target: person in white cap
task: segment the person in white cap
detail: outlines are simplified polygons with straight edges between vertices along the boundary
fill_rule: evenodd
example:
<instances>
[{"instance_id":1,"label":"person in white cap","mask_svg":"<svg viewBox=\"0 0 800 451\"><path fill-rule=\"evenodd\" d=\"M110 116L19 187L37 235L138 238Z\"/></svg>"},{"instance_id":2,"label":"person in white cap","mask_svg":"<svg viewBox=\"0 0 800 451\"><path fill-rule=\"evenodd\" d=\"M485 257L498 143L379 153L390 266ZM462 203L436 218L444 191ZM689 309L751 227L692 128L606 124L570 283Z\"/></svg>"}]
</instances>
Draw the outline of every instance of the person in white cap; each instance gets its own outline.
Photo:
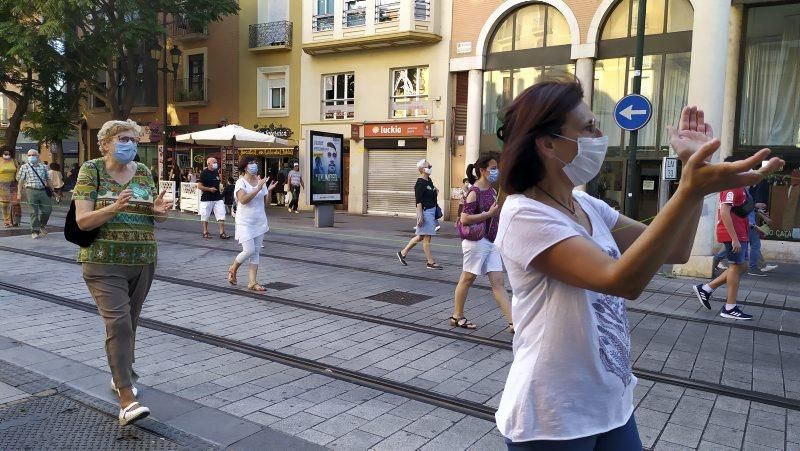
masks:
<instances>
[{"instance_id":1,"label":"person in white cap","mask_svg":"<svg viewBox=\"0 0 800 451\"><path fill-rule=\"evenodd\" d=\"M435 236L438 224L437 215L438 206L437 202L438 192L430 178L433 166L425 158L416 164L420 175L415 184L416 215L417 223L416 234L402 250L398 251L396 255L402 265L407 266L406 258L409 251L419 243L423 242L423 248L427 261L426 265L427 269L442 270L442 266L435 262L431 253L431 238Z\"/></svg>"},{"instance_id":2,"label":"person in white cap","mask_svg":"<svg viewBox=\"0 0 800 451\"><path fill-rule=\"evenodd\" d=\"M295 162L293 166L293 170L288 173L288 184L290 185L291 201L288 207L288 211L298 213L298 206L301 187L304 189L304 182L300 172L299 163Z\"/></svg>"}]
</instances>

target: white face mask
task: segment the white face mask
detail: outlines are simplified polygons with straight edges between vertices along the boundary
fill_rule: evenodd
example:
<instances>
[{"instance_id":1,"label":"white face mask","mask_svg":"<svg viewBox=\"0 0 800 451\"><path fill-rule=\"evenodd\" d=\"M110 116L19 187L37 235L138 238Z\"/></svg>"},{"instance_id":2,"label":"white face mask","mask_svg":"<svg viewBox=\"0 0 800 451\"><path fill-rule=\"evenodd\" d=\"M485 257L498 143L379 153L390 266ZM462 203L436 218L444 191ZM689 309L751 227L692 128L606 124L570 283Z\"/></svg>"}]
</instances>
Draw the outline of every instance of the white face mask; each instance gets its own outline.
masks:
<instances>
[{"instance_id":1,"label":"white face mask","mask_svg":"<svg viewBox=\"0 0 800 451\"><path fill-rule=\"evenodd\" d=\"M595 138L587 137L581 137L576 140L556 134L555 136L578 143L578 152L571 162L567 163L557 157L555 158L565 164L563 170L565 174L575 186L583 185L589 182L599 173L605 158L609 144L607 135Z\"/></svg>"},{"instance_id":2,"label":"white face mask","mask_svg":"<svg viewBox=\"0 0 800 451\"><path fill-rule=\"evenodd\" d=\"M432 168L428 167L429 168L424 168L423 171L425 174L430 175L432 174Z\"/></svg>"}]
</instances>

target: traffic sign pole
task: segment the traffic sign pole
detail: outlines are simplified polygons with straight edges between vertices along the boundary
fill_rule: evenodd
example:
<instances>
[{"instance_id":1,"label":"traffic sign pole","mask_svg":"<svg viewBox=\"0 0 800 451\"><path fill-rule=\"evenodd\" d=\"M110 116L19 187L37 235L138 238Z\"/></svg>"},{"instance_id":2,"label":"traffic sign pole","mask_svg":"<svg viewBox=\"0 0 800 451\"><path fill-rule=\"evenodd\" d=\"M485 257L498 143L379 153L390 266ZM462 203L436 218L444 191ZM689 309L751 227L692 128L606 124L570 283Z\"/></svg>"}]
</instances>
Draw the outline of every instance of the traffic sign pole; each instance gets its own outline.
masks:
<instances>
[{"instance_id":1,"label":"traffic sign pole","mask_svg":"<svg viewBox=\"0 0 800 451\"><path fill-rule=\"evenodd\" d=\"M639 193L637 163L636 155L638 144L638 129L630 132L628 153L627 172L627 197L625 203L625 214L630 217L636 218L638 214L638 205ZM641 94L641 78L643 62L643 54L646 11L646 0L639 0L637 18L637 28L633 83L633 94Z\"/></svg>"}]
</instances>

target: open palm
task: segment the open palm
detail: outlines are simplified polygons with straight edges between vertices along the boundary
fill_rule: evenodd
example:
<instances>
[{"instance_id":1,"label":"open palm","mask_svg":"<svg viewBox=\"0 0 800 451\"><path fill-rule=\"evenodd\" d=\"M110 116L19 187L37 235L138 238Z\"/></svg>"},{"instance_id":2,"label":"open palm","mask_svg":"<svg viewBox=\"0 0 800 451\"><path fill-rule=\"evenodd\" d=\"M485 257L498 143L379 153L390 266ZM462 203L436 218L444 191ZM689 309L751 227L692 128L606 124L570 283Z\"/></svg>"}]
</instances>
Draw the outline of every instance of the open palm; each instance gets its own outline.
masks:
<instances>
[{"instance_id":1,"label":"open palm","mask_svg":"<svg viewBox=\"0 0 800 451\"><path fill-rule=\"evenodd\" d=\"M164 200L164 197L167 190L163 190L159 195L154 201L153 209L155 214L160 215L164 215L170 210L172 206L170 202Z\"/></svg>"},{"instance_id":2,"label":"open palm","mask_svg":"<svg viewBox=\"0 0 800 451\"><path fill-rule=\"evenodd\" d=\"M693 106L691 107L687 106L682 109L680 120L679 128L669 127L668 130L670 134L670 143L676 154L681 160L684 163L704 145L713 139L713 130L710 124L704 122L704 112Z\"/></svg>"}]
</instances>

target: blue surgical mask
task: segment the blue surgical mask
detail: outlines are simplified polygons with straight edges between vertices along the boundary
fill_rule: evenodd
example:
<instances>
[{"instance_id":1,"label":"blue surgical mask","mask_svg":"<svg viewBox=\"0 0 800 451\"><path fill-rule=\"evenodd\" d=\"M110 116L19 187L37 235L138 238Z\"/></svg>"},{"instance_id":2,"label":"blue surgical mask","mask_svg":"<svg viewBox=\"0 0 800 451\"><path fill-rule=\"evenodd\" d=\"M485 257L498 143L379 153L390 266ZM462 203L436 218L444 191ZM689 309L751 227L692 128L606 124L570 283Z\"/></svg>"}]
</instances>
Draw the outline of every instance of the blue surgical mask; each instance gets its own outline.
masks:
<instances>
[{"instance_id":1,"label":"blue surgical mask","mask_svg":"<svg viewBox=\"0 0 800 451\"><path fill-rule=\"evenodd\" d=\"M28 156L28 160L29 164L36 164L38 161L38 157L36 156Z\"/></svg>"},{"instance_id":2,"label":"blue surgical mask","mask_svg":"<svg viewBox=\"0 0 800 451\"><path fill-rule=\"evenodd\" d=\"M118 142L115 143L115 149L113 153L113 157L119 162L123 164L127 164L134 160L137 154L137 143L129 141L128 143Z\"/></svg>"},{"instance_id":3,"label":"blue surgical mask","mask_svg":"<svg viewBox=\"0 0 800 451\"><path fill-rule=\"evenodd\" d=\"M499 176L499 169L495 168L489 170L488 179L489 183L494 183L498 180Z\"/></svg>"},{"instance_id":4,"label":"blue surgical mask","mask_svg":"<svg viewBox=\"0 0 800 451\"><path fill-rule=\"evenodd\" d=\"M252 175L257 175L258 173L258 169L259 169L257 164L249 164L247 167L247 171Z\"/></svg>"},{"instance_id":5,"label":"blue surgical mask","mask_svg":"<svg viewBox=\"0 0 800 451\"><path fill-rule=\"evenodd\" d=\"M217 163L213 163L212 166L212 170L217 171L219 167Z\"/></svg>"}]
</instances>

